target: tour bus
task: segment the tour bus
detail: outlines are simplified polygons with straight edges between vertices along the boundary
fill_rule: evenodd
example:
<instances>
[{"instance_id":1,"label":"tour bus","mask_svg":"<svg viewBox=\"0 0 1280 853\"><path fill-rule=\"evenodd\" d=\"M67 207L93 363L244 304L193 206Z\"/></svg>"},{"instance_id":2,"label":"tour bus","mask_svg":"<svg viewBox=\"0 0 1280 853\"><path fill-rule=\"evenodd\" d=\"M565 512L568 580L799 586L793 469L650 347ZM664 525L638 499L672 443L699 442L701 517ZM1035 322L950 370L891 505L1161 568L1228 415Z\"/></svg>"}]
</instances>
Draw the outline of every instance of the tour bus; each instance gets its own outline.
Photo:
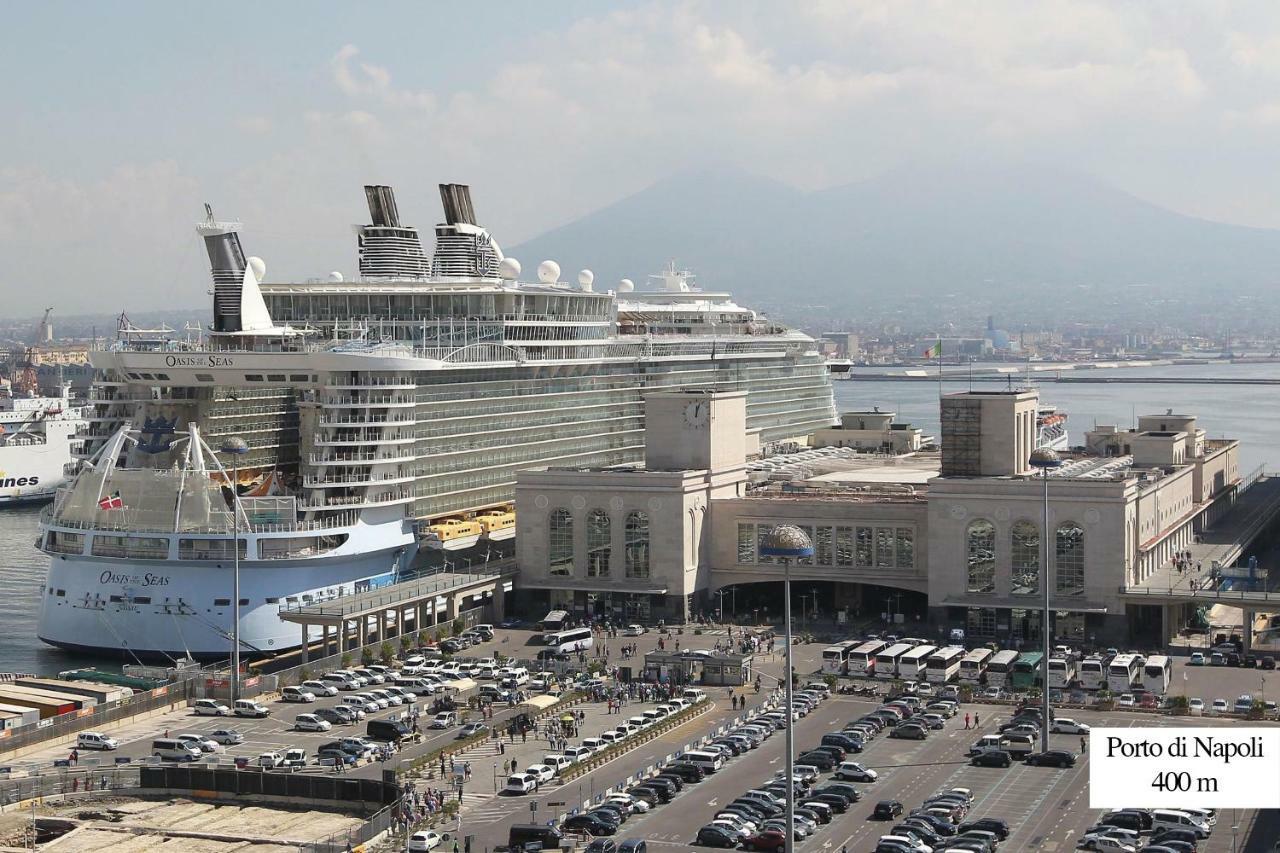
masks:
<instances>
[{"instance_id":1,"label":"tour bus","mask_svg":"<svg viewBox=\"0 0 1280 853\"><path fill-rule=\"evenodd\" d=\"M857 641L851 640L838 643L823 650L822 672L837 675L845 673L845 666L849 652L858 645Z\"/></svg>"},{"instance_id":2,"label":"tour bus","mask_svg":"<svg viewBox=\"0 0 1280 853\"><path fill-rule=\"evenodd\" d=\"M1075 658L1071 656L1054 656L1049 659L1047 668L1049 688L1067 689L1076 680L1077 666Z\"/></svg>"},{"instance_id":3,"label":"tour bus","mask_svg":"<svg viewBox=\"0 0 1280 853\"><path fill-rule=\"evenodd\" d=\"M1042 652L1027 652L1021 654L1012 667L1013 679L1013 689L1018 690L1027 690L1040 684L1043 670L1044 656Z\"/></svg>"},{"instance_id":4,"label":"tour bus","mask_svg":"<svg viewBox=\"0 0 1280 853\"><path fill-rule=\"evenodd\" d=\"M877 654L888 648L888 643L878 640L872 640L861 644L849 652L847 660L849 675L872 677L876 672L876 658Z\"/></svg>"},{"instance_id":5,"label":"tour bus","mask_svg":"<svg viewBox=\"0 0 1280 853\"><path fill-rule=\"evenodd\" d=\"M962 661L965 656L965 651L962 647L950 646L936 650L927 660L927 680L931 683L948 683L957 677Z\"/></svg>"},{"instance_id":6,"label":"tour bus","mask_svg":"<svg viewBox=\"0 0 1280 853\"><path fill-rule=\"evenodd\" d=\"M1107 670L1107 687L1114 692L1123 692L1131 690L1140 679L1142 672L1142 668L1139 664L1136 656L1132 654L1122 654L1116 656L1109 664Z\"/></svg>"},{"instance_id":7,"label":"tour bus","mask_svg":"<svg viewBox=\"0 0 1280 853\"><path fill-rule=\"evenodd\" d=\"M568 654L593 648L594 640L591 628L585 627L557 632L544 634L543 639L546 645L563 654Z\"/></svg>"},{"instance_id":8,"label":"tour bus","mask_svg":"<svg viewBox=\"0 0 1280 853\"><path fill-rule=\"evenodd\" d=\"M959 680L963 684L976 685L982 683L986 674L989 663L995 653L992 649L984 647L972 650L960 661Z\"/></svg>"},{"instance_id":9,"label":"tour bus","mask_svg":"<svg viewBox=\"0 0 1280 853\"><path fill-rule=\"evenodd\" d=\"M912 648L909 644L897 643L877 653L876 657L875 674L876 679L893 679L898 677L898 667L900 658Z\"/></svg>"},{"instance_id":10,"label":"tour bus","mask_svg":"<svg viewBox=\"0 0 1280 853\"><path fill-rule=\"evenodd\" d=\"M927 644L915 646L901 656L898 666L900 678L910 680L921 680L925 678L928 658L936 651L936 647Z\"/></svg>"},{"instance_id":11,"label":"tour bus","mask_svg":"<svg viewBox=\"0 0 1280 853\"><path fill-rule=\"evenodd\" d=\"M553 633L562 630L564 624L568 617L568 612L559 610L552 610L543 619L540 624L540 630L546 633Z\"/></svg>"},{"instance_id":12,"label":"tour bus","mask_svg":"<svg viewBox=\"0 0 1280 853\"><path fill-rule=\"evenodd\" d=\"M996 653L990 658L986 674L988 685L999 688L1011 687L1012 681L1012 669L1020 654L1013 650L1003 650Z\"/></svg>"},{"instance_id":13,"label":"tour bus","mask_svg":"<svg viewBox=\"0 0 1280 853\"><path fill-rule=\"evenodd\" d=\"M1079 678L1081 687L1087 690L1099 690L1107 683L1107 659L1100 655L1091 655L1081 662L1079 669Z\"/></svg>"},{"instance_id":14,"label":"tour bus","mask_svg":"<svg viewBox=\"0 0 1280 853\"><path fill-rule=\"evenodd\" d=\"M1145 690L1157 695L1162 695L1167 692L1171 681L1172 663L1171 658L1161 655L1154 655L1147 659L1143 668L1143 686Z\"/></svg>"}]
</instances>

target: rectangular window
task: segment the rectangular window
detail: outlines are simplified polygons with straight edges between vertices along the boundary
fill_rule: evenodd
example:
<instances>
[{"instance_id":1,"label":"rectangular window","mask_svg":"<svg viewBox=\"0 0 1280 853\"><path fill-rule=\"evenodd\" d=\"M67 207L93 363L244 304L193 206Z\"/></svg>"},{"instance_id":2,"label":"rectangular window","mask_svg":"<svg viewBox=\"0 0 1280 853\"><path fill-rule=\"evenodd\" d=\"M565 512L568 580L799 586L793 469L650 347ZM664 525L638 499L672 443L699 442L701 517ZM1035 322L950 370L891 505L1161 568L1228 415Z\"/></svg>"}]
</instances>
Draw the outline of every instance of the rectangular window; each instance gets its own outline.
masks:
<instances>
[{"instance_id":1,"label":"rectangular window","mask_svg":"<svg viewBox=\"0 0 1280 853\"><path fill-rule=\"evenodd\" d=\"M909 528L896 528L896 567L910 569L914 568L914 553L913 530Z\"/></svg>"},{"instance_id":2,"label":"rectangular window","mask_svg":"<svg viewBox=\"0 0 1280 853\"><path fill-rule=\"evenodd\" d=\"M262 382L264 377L260 374L245 374L245 380L251 382Z\"/></svg>"},{"instance_id":3,"label":"rectangular window","mask_svg":"<svg viewBox=\"0 0 1280 853\"><path fill-rule=\"evenodd\" d=\"M121 595L109 595L109 601L113 603L122 603L123 599Z\"/></svg>"},{"instance_id":4,"label":"rectangular window","mask_svg":"<svg viewBox=\"0 0 1280 853\"><path fill-rule=\"evenodd\" d=\"M231 602L230 598L219 598L214 600L214 607L229 607Z\"/></svg>"},{"instance_id":5,"label":"rectangular window","mask_svg":"<svg viewBox=\"0 0 1280 853\"><path fill-rule=\"evenodd\" d=\"M737 564L752 565L755 561L755 545L756 539L755 524L738 523L737 528Z\"/></svg>"},{"instance_id":6,"label":"rectangular window","mask_svg":"<svg viewBox=\"0 0 1280 853\"><path fill-rule=\"evenodd\" d=\"M195 376L196 380L202 382L213 382L214 378L211 374L201 373L196 373Z\"/></svg>"},{"instance_id":7,"label":"rectangular window","mask_svg":"<svg viewBox=\"0 0 1280 853\"><path fill-rule=\"evenodd\" d=\"M179 540L179 560L232 560L231 540L227 538L184 538ZM245 558L247 551L246 540L242 539L239 541L239 555L241 559Z\"/></svg>"},{"instance_id":8,"label":"rectangular window","mask_svg":"<svg viewBox=\"0 0 1280 853\"><path fill-rule=\"evenodd\" d=\"M893 541L895 531L891 528L876 528L876 568L892 568L894 564Z\"/></svg>"},{"instance_id":9,"label":"rectangular window","mask_svg":"<svg viewBox=\"0 0 1280 853\"><path fill-rule=\"evenodd\" d=\"M757 525L757 562L760 564L773 564L775 560L764 553L768 534L771 528L767 525Z\"/></svg>"},{"instance_id":10,"label":"rectangular window","mask_svg":"<svg viewBox=\"0 0 1280 853\"><path fill-rule=\"evenodd\" d=\"M146 596L138 596L133 599L134 604L151 604L151 598Z\"/></svg>"},{"instance_id":11,"label":"rectangular window","mask_svg":"<svg viewBox=\"0 0 1280 853\"><path fill-rule=\"evenodd\" d=\"M815 543L815 564L821 566L829 566L833 564L832 555L832 549L833 529L830 527L818 527Z\"/></svg>"},{"instance_id":12,"label":"rectangular window","mask_svg":"<svg viewBox=\"0 0 1280 853\"><path fill-rule=\"evenodd\" d=\"M836 532L836 565L841 566L852 566L854 550L853 543L853 528L847 527L837 527Z\"/></svg>"},{"instance_id":13,"label":"rectangular window","mask_svg":"<svg viewBox=\"0 0 1280 853\"><path fill-rule=\"evenodd\" d=\"M292 374L288 377L290 382L308 382L310 378L308 374Z\"/></svg>"},{"instance_id":14,"label":"rectangular window","mask_svg":"<svg viewBox=\"0 0 1280 853\"><path fill-rule=\"evenodd\" d=\"M868 527L856 527L856 567L869 568L874 565L874 550L872 529Z\"/></svg>"},{"instance_id":15,"label":"rectangular window","mask_svg":"<svg viewBox=\"0 0 1280 853\"><path fill-rule=\"evenodd\" d=\"M279 597L266 597L266 603L271 604L279 604Z\"/></svg>"},{"instance_id":16,"label":"rectangular window","mask_svg":"<svg viewBox=\"0 0 1280 853\"><path fill-rule=\"evenodd\" d=\"M287 381L285 374L268 374L267 377L267 381L278 382L282 383Z\"/></svg>"},{"instance_id":17,"label":"rectangular window","mask_svg":"<svg viewBox=\"0 0 1280 853\"><path fill-rule=\"evenodd\" d=\"M995 636L996 630L996 616L994 608L968 608L967 613L966 625L968 635L975 637L988 637Z\"/></svg>"}]
</instances>

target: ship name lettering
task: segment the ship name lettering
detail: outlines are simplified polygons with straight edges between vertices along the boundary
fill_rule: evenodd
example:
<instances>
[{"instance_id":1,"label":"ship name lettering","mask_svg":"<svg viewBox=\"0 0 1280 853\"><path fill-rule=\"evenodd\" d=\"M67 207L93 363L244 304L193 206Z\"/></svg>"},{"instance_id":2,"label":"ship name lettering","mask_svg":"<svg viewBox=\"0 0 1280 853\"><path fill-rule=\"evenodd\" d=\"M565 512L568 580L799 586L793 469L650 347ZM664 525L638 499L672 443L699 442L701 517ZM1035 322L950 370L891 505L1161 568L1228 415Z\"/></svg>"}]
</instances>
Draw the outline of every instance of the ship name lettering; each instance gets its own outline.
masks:
<instances>
[{"instance_id":1,"label":"ship name lettering","mask_svg":"<svg viewBox=\"0 0 1280 853\"><path fill-rule=\"evenodd\" d=\"M234 367L234 361L231 357L214 355L202 356L184 356L170 355L165 358L166 367Z\"/></svg>"},{"instance_id":2,"label":"ship name lettering","mask_svg":"<svg viewBox=\"0 0 1280 853\"><path fill-rule=\"evenodd\" d=\"M117 573L108 570L102 572L99 579L100 584L113 584L149 587L156 586L167 586L170 582L170 577L157 575L149 572L140 576Z\"/></svg>"}]
</instances>

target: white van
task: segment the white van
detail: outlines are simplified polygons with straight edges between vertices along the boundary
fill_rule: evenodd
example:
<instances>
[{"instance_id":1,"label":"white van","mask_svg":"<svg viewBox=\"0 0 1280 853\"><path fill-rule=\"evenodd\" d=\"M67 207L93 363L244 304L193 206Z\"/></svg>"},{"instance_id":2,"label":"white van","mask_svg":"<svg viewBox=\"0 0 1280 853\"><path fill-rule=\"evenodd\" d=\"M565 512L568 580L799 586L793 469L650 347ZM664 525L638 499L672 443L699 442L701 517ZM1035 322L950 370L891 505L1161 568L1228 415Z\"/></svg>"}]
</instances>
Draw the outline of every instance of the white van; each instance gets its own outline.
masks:
<instances>
[{"instance_id":1,"label":"white van","mask_svg":"<svg viewBox=\"0 0 1280 853\"><path fill-rule=\"evenodd\" d=\"M700 750L691 750L678 754L675 761L686 762L699 767L709 774L718 771L723 766L724 760L722 753Z\"/></svg>"},{"instance_id":2,"label":"white van","mask_svg":"<svg viewBox=\"0 0 1280 853\"><path fill-rule=\"evenodd\" d=\"M269 708L253 700L245 699L239 699L234 704L233 709L235 716L263 718L269 716L271 712Z\"/></svg>"},{"instance_id":3,"label":"white van","mask_svg":"<svg viewBox=\"0 0 1280 853\"><path fill-rule=\"evenodd\" d=\"M1198 838L1203 839L1209 837L1210 829L1202 819L1195 815L1179 810L1153 810L1152 815L1152 828L1153 834L1161 830L1174 828L1189 830L1195 833Z\"/></svg>"},{"instance_id":4,"label":"white van","mask_svg":"<svg viewBox=\"0 0 1280 853\"><path fill-rule=\"evenodd\" d=\"M347 673L339 672L333 672L323 676L320 680L335 687L341 691L352 691L358 689L360 685L358 681L354 676Z\"/></svg>"},{"instance_id":5,"label":"white van","mask_svg":"<svg viewBox=\"0 0 1280 853\"><path fill-rule=\"evenodd\" d=\"M231 710L229 707L215 699L198 699L192 706L194 713L198 715L226 716L231 714Z\"/></svg>"},{"instance_id":6,"label":"white van","mask_svg":"<svg viewBox=\"0 0 1280 853\"><path fill-rule=\"evenodd\" d=\"M113 750L118 749L119 743L115 739L100 733L91 732L81 732L77 738L76 749Z\"/></svg>"},{"instance_id":7,"label":"white van","mask_svg":"<svg viewBox=\"0 0 1280 853\"><path fill-rule=\"evenodd\" d=\"M682 698L691 704L695 704L706 700L706 695L703 690L696 688L686 688L682 694Z\"/></svg>"},{"instance_id":8,"label":"white van","mask_svg":"<svg viewBox=\"0 0 1280 853\"><path fill-rule=\"evenodd\" d=\"M566 755L556 753L544 755L542 759L542 763L553 768L557 774L574 763L573 759Z\"/></svg>"},{"instance_id":9,"label":"white van","mask_svg":"<svg viewBox=\"0 0 1280 853\"><path fill-rule=\"evenodd\" d=\"M1025 734L1007 734L1000 737L1000 747L1010 753L1011 757L1019 756L1024 758L1035 750L1035 741L1031 735Z\"/></svg>"},{"instance_id":10,"label":"white van","mask_svg":"<svg viewBox=\"0 0 1280 853\"><path fill-rule=\"evenodd\" d=\"M282 691L282 700L287 702L306 703L311 703L316 701L316 696L312 693L303 688L296 686L285 686Z\"/></svg>"},{"instance_id":11,"label":"white van","mask_svg":"<svg viewBox=\"0 0 1280 853\"><path fill-rule=\"evenodd\" d=\"M174 739L162 739L154 740L152 746L152 755L166 761L194 761L200 759L202 755L201 749L192 743Z\"/></svg>"},{"instance_id":12,"label":"white van","mask_svg":"<svg viewBox=\"0 0 1280 853\"><path fill-rule=\"evenodd\" d=\"M523 667L504 667L498 671L495 677L500 680L513 679L518 686L522 686L528 683L530 677L527 669Z\"/></svg>"},{"instance_id":13,"label":"white van","mask_svg":"<svg viewBox=\"0 0 1280 853\"><path fill-rule=\"evenodd\" d=\"M612 744L600 738L587 738L582 741L582 746L591 749L593 754L602 751Z\"/></svg>"}]
</instances>

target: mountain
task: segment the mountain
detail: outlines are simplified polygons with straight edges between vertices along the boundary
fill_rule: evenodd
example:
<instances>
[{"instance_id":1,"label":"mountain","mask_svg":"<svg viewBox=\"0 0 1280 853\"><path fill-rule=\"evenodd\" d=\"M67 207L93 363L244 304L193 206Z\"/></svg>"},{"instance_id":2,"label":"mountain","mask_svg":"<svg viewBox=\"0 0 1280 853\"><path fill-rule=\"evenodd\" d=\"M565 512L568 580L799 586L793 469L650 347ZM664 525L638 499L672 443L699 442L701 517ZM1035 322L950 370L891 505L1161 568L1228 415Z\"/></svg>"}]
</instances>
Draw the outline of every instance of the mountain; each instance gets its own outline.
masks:
<instances>
[{"instance_id":1,"label":"mountain","mask_svg":"<svg viewBox=\"0 0 1280 853\"><path fill-rule=\"evenodd\" d=\"M1085 289L1099 306L1131 287L1145 300L1200 301L1204 294L1257 294L1280 279L1280 232L1209 222L1162 209L1089 177L1031 166L982 168L926 167L899 169L867 181L809 193L729 168L678 175L509 250L529 267L546 258L556 259L567 273L589 266L601 287L611 287L621 277L642 281L672 257L693 270L704 289L724 288L758 304L821 303L839 312L879 305L905 304L948 294L981 302L1068 300L1071 289Z\"/></svg>"}]
</instances>

